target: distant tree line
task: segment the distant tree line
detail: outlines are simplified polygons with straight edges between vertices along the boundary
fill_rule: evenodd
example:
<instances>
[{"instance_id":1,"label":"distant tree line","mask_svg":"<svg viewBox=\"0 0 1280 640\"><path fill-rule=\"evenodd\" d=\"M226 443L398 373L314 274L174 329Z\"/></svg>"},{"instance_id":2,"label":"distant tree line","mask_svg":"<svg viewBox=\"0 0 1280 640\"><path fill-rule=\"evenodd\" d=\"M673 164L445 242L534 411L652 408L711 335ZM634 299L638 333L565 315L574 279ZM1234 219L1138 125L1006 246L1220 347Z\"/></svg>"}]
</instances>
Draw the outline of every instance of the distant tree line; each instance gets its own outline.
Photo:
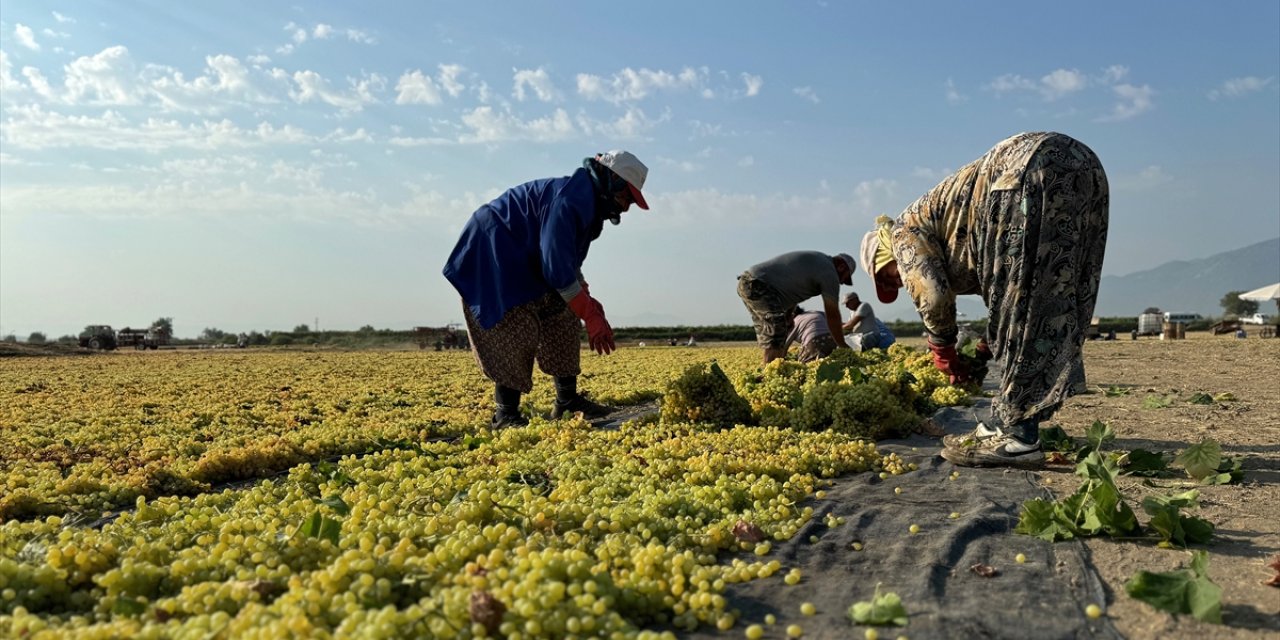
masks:
<instances>
[{"instance_id":1,"label":"distant tree line","mask_svg":"<svg viewBox=\"0 0 1280 640\"><path fill-rule=\"evenodd\" d=\"M290 331L253 331L238 333L227 332L214 327L207 327L194 339L170 339L175 346L200 344L262 346L320 345L344 348L364 348L418 341L419 336L411 330L376 329L371 325L365 325L354 331L312 331L308 324L299 324ZM615 338L620 341L668 341L674 339L683 345L691 337L700 342L751 341L755 339L754 329L749 325L713 325L707 326L675 325L651 327L614 327ZM1238 298L1242 291L1232 291L1224 295L1220 302L1225 312L1222 319L1232 319L1258 313L1259 302ZM1098 330L1104 334L1113 331L1121 335L1137 329L1139 318L1128 316L1099 318ZM885 324L898 336L923 335L924 326L922 321L892 321ZM173 317L161 317L151 324L151 330L173 336ZM1217 319L1208 317L1188 324L1187 329L1193 331L1208 330ZM27 336L26 343L43 344L49 341L45 333L36 330ZM975 331L985 331L986 319L966 323ZM79 336L65 335L56 339L57 343L76 344ZM19 342L17 336L11 333L0 338L4 342ZM1159 309L1150 307L1143 313L1159 313Z\"/></svg>"}]
</instances>

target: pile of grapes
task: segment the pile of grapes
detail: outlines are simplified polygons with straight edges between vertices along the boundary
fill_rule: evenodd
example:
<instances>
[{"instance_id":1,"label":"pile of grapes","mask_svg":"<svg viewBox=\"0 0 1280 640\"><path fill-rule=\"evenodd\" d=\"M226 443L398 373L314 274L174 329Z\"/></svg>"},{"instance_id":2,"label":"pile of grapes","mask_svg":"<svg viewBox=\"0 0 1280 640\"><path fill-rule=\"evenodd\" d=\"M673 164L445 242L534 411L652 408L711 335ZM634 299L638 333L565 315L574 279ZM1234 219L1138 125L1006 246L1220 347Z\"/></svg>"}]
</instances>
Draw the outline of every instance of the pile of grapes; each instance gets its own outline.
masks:
<instances>
[{"instance_id":1,"label":"pile of grapes","mask_svg":"<svg viewBox=\"0 0 1280 640\"><path fill-rule=\"evenodd\" d=\"M890 349L858 352L842 348L826 358L807 364L781 359L739 376L734 384L717 365L694 364L669 385L661 407L663 421L702 421L724 426L747 424L794 428L807 431L830 430L851 436L878 439L902 435L940 407L969 403L969 391L952 385L934 368L930 353L895 344Z\"/></svg>"}]
</instances>

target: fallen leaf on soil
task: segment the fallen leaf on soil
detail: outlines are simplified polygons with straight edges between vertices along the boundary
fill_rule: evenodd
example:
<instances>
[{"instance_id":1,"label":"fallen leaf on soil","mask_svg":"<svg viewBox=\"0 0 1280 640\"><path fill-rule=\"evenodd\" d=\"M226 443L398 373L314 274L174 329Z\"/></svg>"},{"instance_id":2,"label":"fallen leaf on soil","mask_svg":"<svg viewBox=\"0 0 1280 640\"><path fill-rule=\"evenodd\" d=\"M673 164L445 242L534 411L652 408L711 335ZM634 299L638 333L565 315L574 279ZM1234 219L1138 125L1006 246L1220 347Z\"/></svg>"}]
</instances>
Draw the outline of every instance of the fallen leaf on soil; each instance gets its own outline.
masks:
<instances>
[{"instance_id":1,"label":"fallen leaf on soil","mask_svg":"<svg viewBox=\"0 0 1280 640\"><path fill-rule=\"evenodd\" d=\"M946 431L931 418L920 423L916 430L920 434L930 437L939 438L945 435Z\"/></svg>"},{"instance_id":2,"label":"fallen leaf on soil","mask_svg":"<svg viewBox=\"0 0 1280 640\"><path fill-rule=\"evenodd\" d=\"M732 533L738 540L751 543L756 543L762 541L765 537L764 532L756 525L739 519L732 529Z\"/></svg>"},{"instance_id":3,"label":"fallen leaf on soil","mask_svg":"<svg viewBox=\"0 0 1280 640\"><path fill-rule=\"evenodd\" d=\"M1280 555L1276 555L1268 565L1272 569L1277 573L1269 580L1264 582L1265 585L1276 587L1280 587Z\"/></svg>"},{"instance_id":4,"label":"fallen leaf on soil","mask_svg":"<svg viewBox=\"0 0 1280 640\"><path fill-rule=\"evenodd\" d=\"M980 576L988 578L999 575L999 571L995 567L981 563L975 563L970 568L971 571Z\"/></svg>"},{"instance_id":5,"label":"fallen leaf on soil","mask_svg":"<svg viewBox=\"0 0 1280 640\"><path fill-rule=\"evenodd\" d=\"M1045 464L1056 465L1074 465L1075 463L1065 456L1063 453L1054 451L1048 454L1045 459Z\"/></svg>"}]
</instances>

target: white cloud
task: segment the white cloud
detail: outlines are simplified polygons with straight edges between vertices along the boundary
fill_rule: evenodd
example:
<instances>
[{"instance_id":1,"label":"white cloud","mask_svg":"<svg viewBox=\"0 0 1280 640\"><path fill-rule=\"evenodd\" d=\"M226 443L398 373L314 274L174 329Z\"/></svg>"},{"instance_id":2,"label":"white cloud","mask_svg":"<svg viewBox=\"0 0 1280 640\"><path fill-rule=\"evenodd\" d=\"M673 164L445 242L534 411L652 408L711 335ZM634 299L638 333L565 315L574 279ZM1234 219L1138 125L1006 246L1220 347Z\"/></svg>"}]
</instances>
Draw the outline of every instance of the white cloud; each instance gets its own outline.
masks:
<instances>
[{"instance_id":1,"label":"white cloud","mask_svg":"<svg viewBox=\"0 0 1280 640\"><path fill-rule=\"evenodd\" d=\"M34 92L46 100L52 102L60 99L47 80L37 68L28 66L22 69L22 73L25 78Z\"/></svg>"},{"instance_id":2,"label":"white cloud","mask_svg":"<svg viewBox=\"0 0 1280 640\"><path fill-rule=\"evenodd\" d=\"M676 73L644 68L637 70L626 68L609 78L586 74L577 74L577 90L580 96L589 100L600 100L615 103L641 100L656 92L665 91L698 90L704 86L707 69L695 69L687 67Z\"/></svg>"},{"instance_id":3,"label":"white cloud","mask_svg":"<svg viewBox=\"0 0 1280 640\"><path fill-rule=\"evenodd\" d=\"M540 67L534 70L514 70L514 94L517 100L524 101L526 97L526 85L538 99L544 102L549 102L557 99L558 94L547 72Z\"/></svg>"},{"instance_id":4,"label":"white cloud","mask_svg":"<svg viewBox=\"0 0 1280 640\"><path fill-rule=\"evenodd\" d=\"M77 21L75 19L62 14L56 11L53 11L52 14L55 19L58 23L74 23Z\"/></svg>"},{"instance_id":5,"label":"white cloud","mask_svg":"<svg viewBox=\"0 0 1280 640\"><path fill-rule=\"evenodd\" d=\"M264 65L271 62L271 58L267 55L263 54L255 54L247 57L246 60L250 63L256 66Z\"/></svg>"},{"instance_id":6,"label":"white cloud","mask_svg":"<svg viewBox=\"0 0 1280 640\"><path fill-rule=\"evenodd\" d=\"M1210 91L1208 95L1210 100L1217 100L1222 97L1231 98L1237 98L1260 91L1274 82L1275 77L1260 78L1253 76L1246 77L1232 78L1225 81L1221 86Z\"/></svg>"},{"instance_id":7,"label":"white cloud","mask_svg":"<svg viewBox=\"0 0 1280 640\"><path fill-rule=\"evenodd\" d=\"M366 143L370 143L374 142L374 137L362 127L358 128L354 131L349 132L340 127L320 138L322 141L329 142L352 143L357 142Z\"/></svg>"},{"instance_id":8,"label":"white cloud","mask_svg":"<svg viewBox=\"0 0 1280 640\"><path fill-rule=\"evenodd\" d=\"M32 29L21 23L17 23L14 29L14 36L18 43L31 50L39 51L41 48L38 42L36 42Z\"/></svg>"},{"instance_id":9,"label":"white cloud","mask_svg":"<svg viewBox=\"0 0 1280 640\"><path fill-rule=\"evenodd\" d=\"M327 24L321 23L314 26L311 36L316 39L327 39L333 35L334 31L333 27Z\"/></svg>"},{"instance_id":10,"label":"white cloud","mask_svg":"<svg viewBox=\"0 0 1280 640\"><path fill-rule=\"evenodd\" d=\"M558 109L549 117L524 121L508 112L498 112L488 105L476 108L462 116L462 123L472 131L459 137L459 141L465 143L491 143L514 140L529 140L541 142L549 142L569 139L576 131L567 113L562 109Z\"/></svg>"},{"instance_id":11,"label":"white cloud","mask_svg":"<svg viewBox=\"0 0 1280 640\"><path fill-rule=\"evenodd\" d=\"M20 157L9 154L4 152L0 152L0 166L47 166L47 163L29 161Z\"/></svg>"},{"instance_id":12,"label":"white cloud","mask_svg":"<svg viewBox=\"0 0 1280 640\"><path fill-rule=\"evenodd\" d=\"M1134 174L1124 174L1118 175L1112 180L1117 190L1126 191L1146 191L1163 188L1173 182L1174 178L1167 174L1159 165L1151 165Z\"/></svg>"},{"instance_id":13,"label":"white cloud","mask_svg":"<svg viewBox=\"0 0 1280 640\"><path fill-rule=\"evenodd\" d=\"M755 163L753 155L747 155L740 158L737 162L737 166L742 167L752 167Z\"/></svg>"},{"instance_id":14,"label":"white cloud","mask_svg":"<svg viewBox=\"0 0 1280 640\"><path fill-rule=\"evenodd\" d=\"M351 89L346 92L333 90L327 80L317 72L308 70L295 72L292 77L296 85L296 89L290 89L289 94L292 99L299 104L315 101L322 102L338 108L345 112L360 111L364 105L378 102L373 92L382 90L385 86L385 78L377 74L368 74L360 79L348 78Z\"/></svg>"},{"instance_id":15,"label":"white cloud","mask_svg":"<svg viewBox=\"0 0 1280 640\"><path fill-rule=\"evenodd\" d=\"M1026 91L1035 89L1035 82L1016 74L1005 74L996 78L990 83L986 87L994 92L998 95L1016 91Z\"/></svg>"},{"instance_id":16,"label":"white cloud","mask_svg":"<svg viewBox=\"0 0 1280 640\"><path fill-rule=\"evenodd\" d=\"M764 83L762 76L748 74L744 72L741 75L742 79L746 86L746 96L750 97L758 95L761 90Z\"/></svg>"},{"instance_id":17,"label":"white cloud","mask_svg":"<svg viewBox=\"0 0 1280 640\"><path fill-rule=\"evenodd\" d=\"M1106 84L1114 84L1127 77L1129 71L1128 67L1121 65L1111 65L1104 70L1102 77L1102 81Z\"/></svg>"},{"instance_id":18,"label":"white cloud","mask_svg":"<svg viewBox=\"0 0 1280 640\"><path fill-rule=\"evenodd\" d=\"M12 64L6 52L0 49L0 94L6 94L9 92L22 90L24 88L23 83L15 78L12 73Z\"/></svg>"},{"instance_id":19,"label":"white cloud","mask_svg":"<svg viewBox=\"0 0 1280 640\"><path fill-rule=\"evenodd\" d=\"M123 105L136 104L139 97L135 69L127 47L116 45L91 56L80 57L65 67L66 101L74 104L83 101L89 104L102 105Z\"/></svg>"},{"instance_id":20,"label":"white cloud","mask_svg":"<svg viewBox=\"0 0 1280 640\"><path fill-rule=\"evenodd\" d=\"M285 162L277 159L270 167L270 172L265 178L267 183L293 183L297 186L312 189L320 187L324 174L323 169L319 166L314 164L305 166Z\"/></svg>"},{"instance_id":21,"label":"white cloud","mask_svg":"<svg viewBox=\"0 0 1280 640\"><path fill-rule=\"evenodd\" d=\"M274 99L255 86L251 80L249 70L234 56L221 54L207 57L205 73L188 83L180 72L171 69L155 67L151 70L161 70L163 75L151 81L150 88L166 110L172 110L210 113L220 111L226 104L218 99L239 100L251 103L275 103Z\"/></svg>"},{"instance_id":22,"label":"white cloud","mask_svg":"<svg viewBox=\"0 0 1280 640\"><path fill-rule=\"evenodd\" d=\"M1046 101L1052 101L1084 89L1089 84L1085 75L1076 70L1058 69L1041 78L1040 92Z\"/></svg>"},{"instance_id":23,"label":"white cloud","mask_svg":"<svg viewBox=\"0 0 1280 640\"><path fill-rule=\"evenodd\" d=\"M89 148L107 150L133 150L155 153L178 149L217 150L253 147L271 144L281 145L315 143L315 137L291 125L279 127L264 122L252 129L242 128L228 120L204 120L198 123L185 123L152 117L140 123L132 122L119 112L108 110L97 116L80 116L48 111L37 105L22 105L7 110L8 118L0 132L0 142L20 149Z\"/></svg>"},{"instance_id":24,"label":"white cloud","mask_svg":"<svg viewBox=\"0 0 1280 640\"><path fill-rule=\"evenodd\" d=\"M678 160L661 156L656 158L658 164L664 168L687 173L693 173L701 171L704 168L703 165L686 160Z\"/></svg>"},{"instance_id":25,"label":"white cloud","mask_svg":"<svg viewBox=\"0 0 1280 640\"><path fill-rule=\"evenodd\" d=\"M403 74L396 83L397 96L394 103L400 105L413 104L439 105L442 101L440 92L431 77L424 74L419 70Z\"/></svg>"},{"instance_id":26,"label":"white cloud","mask_svg":"<svg viewBox=\"0 0 1280 640\"><path fill-rule=\"evenodd\" d=\"M452 64L440 64L437 79L442 88L452 97L457 97L467 87L458 79L465 69L462 65Z\"/></svg>"},{"instance_id":27,"label":"white cloud","mask_svg":"<svg viewBox=\"0 0 1280 640\"><path fill-rule=\"evenodd\" d=\"M726 130L722 124L715 124L699 120L691 120L689 123L691 130L690 139L694 139L706 137L735 137L741 134L739 132Z\"/></svg>"},{"instance_id":28,"label":"white cloud","mask_svg":"<svg viewBox=\"0 0 1280 640\"><path fill-rule=\"evenodd\" d=\"M346 34L349 41L370 45L377 44L377 41L375 37L362 30L350 28L346 30Z\"/></svg>"},{"instance_id":29,"label":"white cloud","mask_svg":"<svg viewBox=\"0 0 1280 640\"><path fill-rule=\"evenodd\" d=\"M70 38L70 34L66 32L55 31L55 30L49 28L45 28L40 31L44 36L52 38L58 38L63 39Z\"/></svg>"},{"instance_id":30,"label":"white cloud","mask_svg":"<svg viewBox=\"0 0 1280 640\"><path fill-rule=\"evenodd\" d=\"M650 120L641 109L634 107L629 107L623 115L611 121L596 121L581 113L577 118L577 124L584 135L604 139L628 140L642 138L659 123L666 122L669 118L669 113L656 120Z\"/></svg>"},{"instance_id":31,"label":"white cloud","mask_svg":"<svg viewBox=\"0 0 1280 640\"><path fill-rule=\"evenodd\" d=\"M823 191L812 195L781 193L761 194L724 192L714 188L667 192L649 198L650 204L664 213L653 218L652 223L665 228L704 227L730 220L735 226L776 228L779 220L785 220L788 228L828 229L833 225L843 225L853 229L869 229L875 216L900 205L894 197L895 182L883 180L873 180L857 184L852 195L842 190ZM834 252L850 250L837 244L829 247L813 247Z\"/></svg>"},{"instance_id":32,"label":"white cloud","mask_svg":"<svg viewBox=\"0 0 1280 640\"><path fill-rule=\"evenodd\" d=\"M949 168L935 169L918 166L912 169L911 176L914 177L933 181L940 180L950 175L954 172Z\"/></svg>"},{"instance_id":33,"label":"white cloud","mask_svg":"<svg viewBox=\"0 0 1280 640\"><path fill-rule=\"evenodd\" d=\"M811 86L793 87L793 93L802 98L810 101L816 104L821 101Z\"/></svg>"},{"instance_id":34,"label":"white cloud","mask_svg":"<svg viewBox=\"0 0 1280 640\"><path fill-rule=\"evenodd\" d=\"M889 179L878 178L873 180L859 182L855 187L853 201L859 211L865 212L878 211L886 211L897 204L896 200L897 182Z\"/></svg>"},{"instance_id":35,"label":"white cloud","mask_svg":"<svg viewBox=\"0 0 1280 640\"><path fill-rule=\"evenodd\" d=\"M291 189L273 185L243 184L207 184L205 180L189 179L139 187L115 182L71 186L34 184L5 190L5 207L15 215L32 214L57 214L109 219L183 217L292 219L303 220L349 220L370 222L385 216L386 205L380 203L375 193L296 185Z\"/></svg>"},{"instance_id":36,"label":"white cloud","mask_svg":"<svg viewBox=\"0 0 1280 640\"><path fill-rule=\"evenodd\" d=\"M1152 98L1155 92L1147 85L1137 86L1126 83L1114 86L1113 91L1120 98L1120 102L1115 104L1110 114L1099 119L1099 121L1120 121L1129 119L1148 111L1154 106Z\"/></svg>"},{"instance_id":37,"label":"white cloud","mask_svg":"<svg viewBox=\"0 0 1280 640\"><path fill-rule=\"evenodd\" d=\"M965 102L968 98L959 92L952 78L948 78L945 84L944 83L946 101L950 104L955 105Z\"/></svg>"},{"instance_id":38,"label":"white cloud","mask_svg":"<svg viewBox=\"0 0 1280 640\"><path fill-rule=\"evenodd\" d=\"M456 140L439 136L431 137L394 136L388 139L388 144L398 147L442 146L457 144Z\"/></svg>"},{"instance_id":39,"label":"white cloud","mask_svg":"<svg viewBox=\"0 0 1280 640\"><path fill-rule=\"evenodd\" d=\"M1015 92L1036 92L1046 101L1053 101L1086 88L1088 84L1088 80L1086 76L1077 70L1057 69L1041 77L1039 81L1034 81L1016 74L1004 74L991 81L986 87L998 95Z\"/></svg>"},{"instance_id":40,"label":"white cloud","mask_svg":"<svg viewBox=\"0 0 1280 640\"><path fill-rule=\"evenodd\" d=\"M300 44L304 43L308 39L308 35L306 30L302 28L294 28L291 38L295 44Z\"/></svg>"}]
</instances>

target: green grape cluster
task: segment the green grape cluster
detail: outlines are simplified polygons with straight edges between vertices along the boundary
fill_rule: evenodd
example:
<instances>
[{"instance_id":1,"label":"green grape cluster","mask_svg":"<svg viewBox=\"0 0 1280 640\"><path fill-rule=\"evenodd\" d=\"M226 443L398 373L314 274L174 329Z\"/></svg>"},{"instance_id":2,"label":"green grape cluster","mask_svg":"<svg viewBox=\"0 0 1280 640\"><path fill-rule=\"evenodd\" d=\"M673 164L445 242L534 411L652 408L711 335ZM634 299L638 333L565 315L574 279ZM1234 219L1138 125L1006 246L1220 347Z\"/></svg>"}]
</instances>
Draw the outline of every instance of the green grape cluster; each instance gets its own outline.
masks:
<instances>
[{"instance_id":1,"label":"green grape cluster","mask_svg":"<svg viewBox=\"0 0 1280 640\"><path fill-rule=\"evenodd\" d=\"M741 396L747 400L758 423L763 426L787 427L791 425L790 412L800 405L804 396L804 385L812 374L809 366L794 360L776 359L757 371L747 373L739 377L737 389Z\"/></svg>"},{"instance_id":2,"label":"green grape cluster","mask_svg":"<svg viewBox=\"0 0 1280 640\"><path fill-rule=\"evenodd\" d=\"M859 383L843 382L818 382L807 391L802 405L793 418L795 427L806 430L829 429L842 434L872 439L880 439L902 435L919 421L919 416L897 396L892 393L888 382L878 378L868 378Z\"/></svg>"},{"instance_id":3,"label":"green grape cluster","mask_svg":"<svg viewBox=\"0 0 1280 640\"><path fill-rule=\"evenodd\" d=\"M967 405L971 402L969 393L964 389L960 387L947 385L949 386L938 387L933 390L929 397L930 401L939 406L956 406Z\"/></svg>"},{"instance_id":4,"label":"green grape cluster","mask_svg":"<svg viewBox=\"0 0 1280 640\"><path fill-rule=\"evenodd\" d=\"M685 369L681 376L672 381L668 386L661 405L661 420L668 423L689 422L703 422L728 427L741 424L752 424L751 406L740 396L727 376L717 363L713 362L708 365L704 363L694 364Z\"/></svg>"},{"instance_id":5,"label":"green grape cluster","mask_svg":"<svg viewBox=\"0 0 1280 640\"><path fill-rule=\"evenodd\" d=\"M831 429L858 437L881 438L901 435L939 407L967 404L970 399L966 389L950 385L945 377L934 368L930 353L895 344L888 350L875 349L862 352L839 349L826 358L806 364L778 359L759 369L739 375L737 389L749 403L756 423L765 426L792 427L806 430Z\"/></svg>"}]
</instances>

